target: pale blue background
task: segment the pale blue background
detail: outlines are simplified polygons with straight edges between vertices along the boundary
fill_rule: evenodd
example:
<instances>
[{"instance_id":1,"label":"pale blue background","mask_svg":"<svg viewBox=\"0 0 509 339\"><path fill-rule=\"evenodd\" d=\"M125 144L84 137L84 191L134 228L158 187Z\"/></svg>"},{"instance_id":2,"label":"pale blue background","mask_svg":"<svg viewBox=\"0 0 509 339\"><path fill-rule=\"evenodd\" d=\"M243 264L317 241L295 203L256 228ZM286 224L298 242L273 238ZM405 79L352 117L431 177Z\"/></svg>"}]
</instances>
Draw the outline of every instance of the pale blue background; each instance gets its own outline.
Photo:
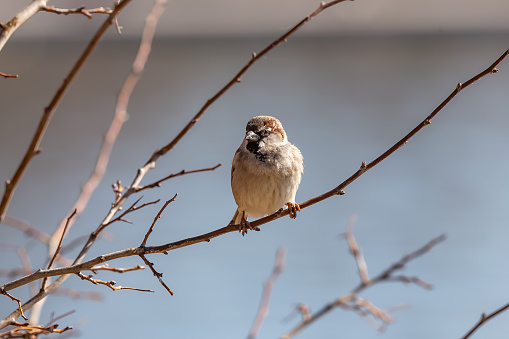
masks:
<instances>
[{"instance_id":1,"label":"pale blue background","mask_svg":"<svg viewBox=\"0 0 509 339\"><path fill-rule=\"evenodd\" d=\"M149 256L175 293L171 298L148 270L123 274L100 273L97 278L114 280L123 285L156 290L154 294L129 291L114 291L71 277L63 287L103 293L103 302L51 296L45 305L43 323L53 311L58 315L73 309L77 312L58 322L63 326L72 324L83 338L134 338L145 337L206 338L246 338L259 303L263 283L269 275L277 248L284 246L287 251L286 267L274 289L269 314L258 337L275 338L292 329L298 317L283 321L300 301L315 310L359 284L355 264L341 235L351 214L360 216L354 231L373 275L441 233L447 233L447 241L428 254L411 263L402 273L419 277L435 286L433 292L397 283L376 285L361 294L382 309L408 303L410 307L394 314L396 321L383 336L389 338L456 338L465 334L484 312L490 312L509 301L507 175L509 168L508 146L509 59L498 72L465 90L408 144L347 188L344 197L334 197L302 211L296 220L280 219L245 237L232 234L163 255ZM224 163L217 171L172 179L160 188L145 192L143 201L180 195L167 209L147 243L157 245L200 234L226 225L236 208L229 188L230 160L241 141L246 120L257 114L276 115L305 157L305 173L296 200L302 201L333 188L357 170L362 161L372 161L426 117L455 87L492 63L509 45L506 35L453 36L439 34L431 36L370 37L341 37L292 39L259 61L233 89L216 102L176 148L160 160L143 182L148 183L170 173ZM110 185L119 178L126 184L154 150L171 140L199 108L249 60L251 52L264 48L273 38L252 39L156 40L147 68L132 97L129 109L130 117L117 140L107 174L65 242L92 231L103 218L113 198ZM137 42L103 42L71 87L55 115L42 143L43 152L34 159L15 195L8 214L49 233L66 214L90 172L113 112L116 96L133 59ZM0 80L0 180L9 179L19 162L44 108L86 43L58 42L10 43L1 54L1 71L20 73L20 79ZM355 314L337 309L304 331L298 338L379 338L379 334ZM129 216L135 225L115 224L108 228L112 241L99 240L89 252L88 258L139 244L160 205ZM6 226L1 226L0 244L28 245L34 267L44 265L44 247ZM483 327L475 338L506 338L508 314L503 314ZM16 267L19 261L13 253L1 252L0 267ZM135 257L111 262L114 266L127 267L143 263ZM0 299L1 315L14 310L15 304L4 297ZM26 301L26 287L11 292Z\"/></svg>"}]
</instances>

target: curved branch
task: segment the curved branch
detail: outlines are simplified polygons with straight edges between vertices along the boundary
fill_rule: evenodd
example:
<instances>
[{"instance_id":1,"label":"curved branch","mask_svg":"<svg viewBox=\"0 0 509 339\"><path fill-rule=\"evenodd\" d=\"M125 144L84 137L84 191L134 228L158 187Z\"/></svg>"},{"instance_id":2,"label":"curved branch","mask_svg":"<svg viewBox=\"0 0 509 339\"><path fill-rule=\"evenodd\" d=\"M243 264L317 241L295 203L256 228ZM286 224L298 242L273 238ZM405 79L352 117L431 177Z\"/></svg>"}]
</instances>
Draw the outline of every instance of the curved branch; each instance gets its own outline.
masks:
<instances>
[{"instance_id":1,"label":"curved branch","mask_svg":"<svg viewBox=\"0 0 509 339\"><path fill-rule=\"evenodd\" d=\"M23 24L34 15L42 9L40 8L46 7L48 0L34 0L26 7L20 12L5 24L1 24L0 31L0 52L6 43L14 32Z\"/></svg>"}]
</instances>

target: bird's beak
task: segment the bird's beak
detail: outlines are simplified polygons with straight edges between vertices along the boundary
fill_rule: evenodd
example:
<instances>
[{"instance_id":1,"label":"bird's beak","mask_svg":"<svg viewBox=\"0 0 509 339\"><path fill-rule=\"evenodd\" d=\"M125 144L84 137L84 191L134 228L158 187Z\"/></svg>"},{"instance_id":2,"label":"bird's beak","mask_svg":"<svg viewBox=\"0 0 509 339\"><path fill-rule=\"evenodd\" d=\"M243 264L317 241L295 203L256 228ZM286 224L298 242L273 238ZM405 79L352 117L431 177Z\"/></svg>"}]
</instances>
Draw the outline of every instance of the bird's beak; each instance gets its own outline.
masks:
<instances>
[{"instance_id":1,"label":"bird's beak","mask_svg":"<svg viewBox=\"0 0 509 339\"><path fill-rule=\"evenodd\" d=\"M259 135L258 135L252 131L247 131L245 139L249 142L255 142L259 141L260 138Z\"/></svg>"}]
</instances>

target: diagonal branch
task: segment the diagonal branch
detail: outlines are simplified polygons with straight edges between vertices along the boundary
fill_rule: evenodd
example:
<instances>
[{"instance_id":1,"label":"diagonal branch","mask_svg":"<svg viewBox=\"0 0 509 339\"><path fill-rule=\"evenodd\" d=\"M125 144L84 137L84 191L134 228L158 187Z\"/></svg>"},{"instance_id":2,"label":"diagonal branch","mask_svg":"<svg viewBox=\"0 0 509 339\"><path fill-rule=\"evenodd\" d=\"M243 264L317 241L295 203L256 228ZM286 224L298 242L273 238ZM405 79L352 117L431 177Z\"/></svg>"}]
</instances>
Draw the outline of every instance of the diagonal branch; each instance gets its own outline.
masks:
<instances>
[{"instance_id":1,"label":"diagonal branch","mask_svg":"<svg viewBox=\"0 0 509 339\"><path fill-rule=\"evenodd\" d=\"M49 270L52 266L62 247L62 243L64 236L69 224L71 219L76 215L77 211L76 208L67 219L64 230L61 235L57 248L56 248L52 257L48 264L48 268ZM42 289L44 289L46 284L47 278L43 279L41 290Z\"/></svg>"},{"instance_id":2,"label":"diagonal branch","mask_svg":"<svg viewBox=\"0 0 509 339\"><path fill-rule=\"evenodd\" d=\"M488 315L484 314L483 312L480 319L477 323L462 339L466 339L470 337L475 331L485 323L492 318L509 309L509 304L506 304L492 313Z\"/></svg>"},{"instance_id":3,"label":"diagonal branch","mask_svg":"<svg viewBox=\"0 0 509 339\"><path fill-rule=\"evenodd\" d=\"M303 19L293 27L258 53L253 52L252 57L248 63L222 88L213 96L209 99L206 102L196 114L174 139L170 143L154 152L144 167L153 167L157 159L165 154L176 146L177 144L186 134L199 120L211 105L232 87L236 84L241 82L241 78L254 63L264 56L270 51L282 43L287 41L288 38L314 17L316 16L326 9L342 2L354 0L335 0L327 3L322 2L318 8Z\"/></svg>"},{"instance_id":4,"label":"diagonal branch","mask_svg":"<svg viewBox=\"0 0 509 339\"><path fill-rule=\"evenodd\" d=\"M279 276L283 270L285 260L285 256L286 252L282 247L277 251L275 263L272 271L268 279L265 283L260 303L258 312L251 328L249 332L248 339L254 339L256 338L264 320L268 314L268 308L273 288Z\"/></svg>"},{"instance_id":5,"label":"diagonal branch","mask_svg":"<svg viewBox=\"0 0 509 339\"><path fill-rule=\"evenodd\" d=\"M5 217L6 212L16 188L34 156L40 152L39 146L48 125L58 106L70 84L74 79L96 46L99 41L107 30L113 23L116 16L131 0L124 0L117 5L108 18L99 29L90 42L85 50L75 64L68 75L67 75L48 106L44 110L41 119L30 144L23 158L11 179L5 182L5 190L0 203L0 224ZM45 6L45 1L33 1L30 5L44 3ZM0 39L0 49L2 47Z\"/></svg>"}]
</instances>

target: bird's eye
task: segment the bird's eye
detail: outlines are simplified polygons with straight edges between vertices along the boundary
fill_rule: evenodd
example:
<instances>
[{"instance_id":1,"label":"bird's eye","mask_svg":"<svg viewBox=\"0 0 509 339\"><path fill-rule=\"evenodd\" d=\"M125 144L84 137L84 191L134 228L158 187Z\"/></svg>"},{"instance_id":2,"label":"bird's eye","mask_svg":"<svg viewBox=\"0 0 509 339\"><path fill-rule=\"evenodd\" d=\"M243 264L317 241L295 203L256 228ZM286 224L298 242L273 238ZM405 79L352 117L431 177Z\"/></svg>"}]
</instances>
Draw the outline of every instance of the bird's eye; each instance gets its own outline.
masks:
<instances>
[{"instance_id":1,"label":"bird's eye","mask_svg":"<svg viewBox=\"0 0 509 339\"><path fill-rule=\"evenodd\" d=\"M269 129L263 129L260 131L260 135L263 136L265 136L269 135L270 131Z\"/></svg>"}]
</instances>

